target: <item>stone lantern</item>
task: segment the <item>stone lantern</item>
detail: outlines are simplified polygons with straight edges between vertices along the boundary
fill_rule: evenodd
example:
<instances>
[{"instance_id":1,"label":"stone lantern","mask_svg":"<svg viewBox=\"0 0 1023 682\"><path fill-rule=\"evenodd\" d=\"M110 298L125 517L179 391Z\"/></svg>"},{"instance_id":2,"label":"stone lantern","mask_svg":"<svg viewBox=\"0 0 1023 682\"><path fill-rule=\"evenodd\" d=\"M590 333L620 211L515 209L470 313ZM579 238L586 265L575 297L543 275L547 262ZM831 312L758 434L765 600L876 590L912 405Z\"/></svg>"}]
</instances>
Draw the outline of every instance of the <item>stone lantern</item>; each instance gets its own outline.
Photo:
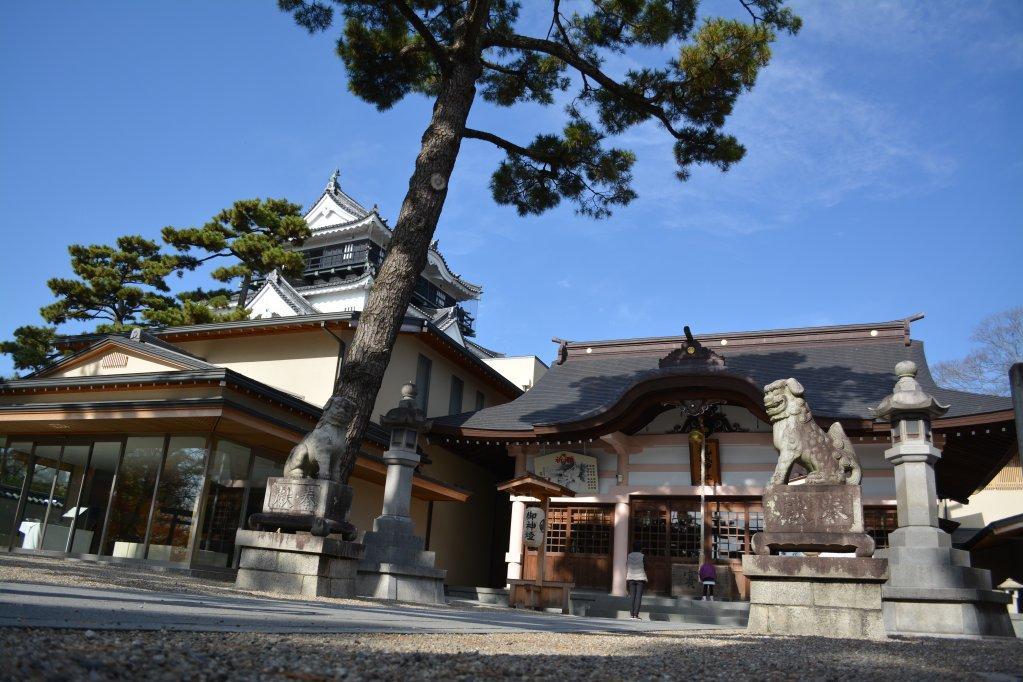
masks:
<instances>
[{"instance_id":1,"label":"stone lantern","mask_svg":"<svg viewBox=\"0 0 1023 682\"><path fill-rule=\"evenodd\" d=\"M938 529L937 501L934 466L942 453L934 446L931 429L931 420L945 414L950 407L940 403L924 391L916 379L917 367L913 361L903 361L896 364L895 371L898 379L893 393L883 399L875 412L877 419L890 422L892 447L885 451L885 459L895 466L895 476L898 522L899 529L890 536L891 545L902 544L908 534L914 534L913 545L938 546L944 542L937 539L940 535L948 535Z\"/></svg>"},{"instance_id":2,"label":"stone lantern","mask_svg":"<svg viewBox=\"0 0 1023 682\"><path fill-rule=\"evenodd\" d=\"M952 548L952 536L939 528L934 465L942 456L932 441L931 420L945 414L950 407L941 404L925 391L917 380L917 365L911 361L901 361L894 367L898 379L892 394L884 398L875 411L876 417L891 424L891 446L885 453L885 459L894 465L898 522L899 527L889 535L889 548L876 554L887 554L890 577L882 592L884 621L888 634L980 636L1012 636L1012 628L1005 606L1009 596L992 589L989 571L971 567L969 552Z\"/></svg>"},{"instance_id":3,"label":"stone lantern","mask_svg":"<svg viewBox=\"0 0 1023 682\"><path fill-rule=\"evenodd\" d=\"M356 590L359 595L395 600L423 603L444 603L444 582L446 571L435 567L435 553L425 550L424 538L416 535L410 513L415 470L421 461L417 448L419 434L430 431L431 422L416 404L416 386L410 382L403 386L399 405L380 417L380 424L390 431L389 449L382 455L387 468L381 515L373 521L373 530L364 534L365 555L358 567Z\"/></svg>"},{"instance_id":4,"label":"stone lantern","mask_svg":"<svg viewBox=\"0 0 1023 682\"><path fill-rule=\"evenodd\" d=\"M402 396L398 406L390 410L380 418L381 425L390 431L390 446L383 456L387 469L382 512L374 523L374 530L381 530L389 525L402 524L411 527L410 511L413 475L421 460L417 450L419 433L428 432L432 423L416 404L417 389L410 381L402 387Z\"/></svg>"}]
</instances>

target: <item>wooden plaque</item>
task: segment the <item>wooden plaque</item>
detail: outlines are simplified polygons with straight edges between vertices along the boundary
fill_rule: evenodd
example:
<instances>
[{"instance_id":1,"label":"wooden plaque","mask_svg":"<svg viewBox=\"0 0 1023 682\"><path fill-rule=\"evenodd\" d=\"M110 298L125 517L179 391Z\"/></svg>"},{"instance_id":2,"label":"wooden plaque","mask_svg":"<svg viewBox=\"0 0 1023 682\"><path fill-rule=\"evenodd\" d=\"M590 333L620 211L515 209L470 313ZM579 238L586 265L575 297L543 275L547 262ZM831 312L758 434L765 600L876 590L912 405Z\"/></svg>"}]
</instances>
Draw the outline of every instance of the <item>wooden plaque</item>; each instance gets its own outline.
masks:
<instances>
[{"instance_id":1,"label":"wooden plaque","mask_svg":"<svg viewBox=\"0 0 1023 682\"><path fill-rule=\"evenodd\" d=\"M707 485L721 485L721 475L719 451L719 440L707 439L706 444L706 479L702 484ZM689 444L690 454L690 468L692 485L702 485L699 480L701 467L700 458L700 443L690 440Z\"/></svg>"}]
</instances>

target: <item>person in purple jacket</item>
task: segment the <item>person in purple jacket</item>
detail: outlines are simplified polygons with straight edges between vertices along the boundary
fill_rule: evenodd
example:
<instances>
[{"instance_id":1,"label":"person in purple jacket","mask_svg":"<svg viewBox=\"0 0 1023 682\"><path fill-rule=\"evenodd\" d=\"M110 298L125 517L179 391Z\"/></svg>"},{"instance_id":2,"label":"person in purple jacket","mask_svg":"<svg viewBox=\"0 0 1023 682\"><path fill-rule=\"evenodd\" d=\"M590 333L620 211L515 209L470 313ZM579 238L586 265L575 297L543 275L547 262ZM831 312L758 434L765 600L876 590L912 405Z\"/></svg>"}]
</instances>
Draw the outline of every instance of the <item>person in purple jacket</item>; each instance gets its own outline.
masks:
<instances>
[{"instance_id":1,"label":"person in purple jacket","mask_svg":"<svg viewBox=\"0 0 1023 682\"><path fill-rule=\"evenodd\" d=\"M699 578L702 584L703 590L702 600L714 601L714 589L716 582L716 570L715 566L709 559L705 559L699 569Z\"/></svg>"}]
</instances>

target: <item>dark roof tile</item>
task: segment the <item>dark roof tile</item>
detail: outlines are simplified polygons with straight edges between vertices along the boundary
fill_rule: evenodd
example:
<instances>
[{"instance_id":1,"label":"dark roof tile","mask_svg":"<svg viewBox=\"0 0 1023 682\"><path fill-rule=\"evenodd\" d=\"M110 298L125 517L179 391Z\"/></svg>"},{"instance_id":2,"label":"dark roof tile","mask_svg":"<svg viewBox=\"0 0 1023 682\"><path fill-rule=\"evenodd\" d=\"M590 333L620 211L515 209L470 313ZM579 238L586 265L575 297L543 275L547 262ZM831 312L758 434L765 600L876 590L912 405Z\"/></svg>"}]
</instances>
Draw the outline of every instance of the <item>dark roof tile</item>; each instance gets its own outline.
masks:
<instances>
[{"instance_id":1,"label":"dark roof tile","mask_svg":"<svg viewBox=\"0 0 1023 682\"><path fill-rule=\"evenodd\" d=\"M914 340L909 346L898 340L855 343L790 344L786 346L714 348L725 359L727 372L747 377L762 386L777 379L794 377L804 385L808 402L814 414L821 417L871 419L871 410L895 387L894 365L901 360L914 360L920 369L919 381L941 401L952 405L947 417L977 414L1011 409L1011 399L1002 397L967 393L937 387L928 369L922 343ZM534 387L512 402L484 409L477 412L434 419L436 425L500 431L532 430L532 425L573 421L590 414L597 414L612 407L630 387L641 381L681 373L679 369L660 369L658 363L662 356L655 353L582 356L551 368Z\"/></svg>"}]
</instances>

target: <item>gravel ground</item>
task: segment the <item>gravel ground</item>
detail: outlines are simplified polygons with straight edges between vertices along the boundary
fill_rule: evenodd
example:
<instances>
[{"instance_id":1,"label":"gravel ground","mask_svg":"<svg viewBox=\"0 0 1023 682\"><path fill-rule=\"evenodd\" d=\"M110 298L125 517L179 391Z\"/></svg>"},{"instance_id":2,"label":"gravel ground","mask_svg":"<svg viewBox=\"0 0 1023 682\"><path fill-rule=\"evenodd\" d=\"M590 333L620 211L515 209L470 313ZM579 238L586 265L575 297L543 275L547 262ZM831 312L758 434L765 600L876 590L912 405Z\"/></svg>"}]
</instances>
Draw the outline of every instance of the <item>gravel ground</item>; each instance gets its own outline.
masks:
<instances>
[{"instance_id":1,"label":"gravel ground","mask_svg":"<svg viewBox=\"0 0 1023 682\"><path fill-rule=\"evenodd\" d=\"M974 641L926 638L877 642L808 638L751 636L740 630L633 634L441 634L380 635L376 634L284 635L150 631L109 631L0 628L0 680L261 680L402 679L477 680L502 678L583 680L670 679L694 676L705 679L877 679L920 680L953 679L1023 680L1023 640ZM226 583L123 566L112 567L86 562L9 555L0 557L0 580L105 588L113 586L146 590L175 590L181 593L217 596L247 594ZM388 606L378 601L325 599L377 606Z\"/></svg>"},{"instance_id":2,"label":"gravel ground","mask_svg":"<svg viewBox=\"0 0 1023 682\"><path fill-rule=\"evenodd\" d=\"M738 632L706 634L622 635L277 635L0 629L1 680L320 680L343 679L405 680L478 680L495 678L585 680L654 679L693 677L700 679L847 679L894 680L1017 679L1023 668L1023 642L920 640L875 643L817 638L752 637Z\"/></svg>"}]
</instances>

